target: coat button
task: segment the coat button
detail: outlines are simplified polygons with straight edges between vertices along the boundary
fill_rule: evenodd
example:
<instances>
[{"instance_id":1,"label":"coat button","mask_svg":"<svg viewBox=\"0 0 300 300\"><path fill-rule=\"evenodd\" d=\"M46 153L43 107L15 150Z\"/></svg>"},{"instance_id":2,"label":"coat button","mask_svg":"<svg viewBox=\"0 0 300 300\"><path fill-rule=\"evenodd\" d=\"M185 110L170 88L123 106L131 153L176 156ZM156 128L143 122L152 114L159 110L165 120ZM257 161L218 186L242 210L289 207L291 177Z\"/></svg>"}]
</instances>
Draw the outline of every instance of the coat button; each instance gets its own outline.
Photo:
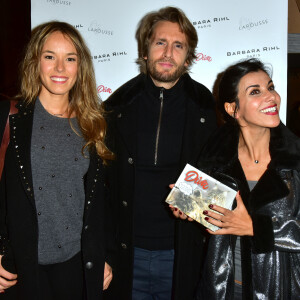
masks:
<instances>
[{"instance_id":1,"label":"coat button","mask_svg":"<svg viewBox=\"0 0 300 300\"><path fill-rule=\"evenodd\" d=\"M200 118L200 122L202 123L205 123L206 119L205 121L205 118Z\"/></svg>"},{"instance_id":2,"label":"coat button","mask_svg":"<svg viewBox=\"0 0 300 300\"><path fill-rule=\"evenodd\" d=\"M125 207L129 206L127 205L129 204L125 201L122 201L122 205Z\"/></svg>"},{"instance_id":3,"label":"coat button","mask_svg":"<svg viewBox=\"0 0 300 300\"><path fill-rule=\"evenodd\" d=\"M93 267L93 263L91 262L87 262L85 266L87 270L88 269L92 269Z\"/></svg>"},{"instance_id":4,"label":"coat button","mask_svg":"<svg viewBox=\"0 0 300 300\"><path fill-rule=\"evenodd\" d=\"M127 245L125 243L121 243L121 247L124 249L127 249Z\"/></svg>"},{"instance_id":5,"label":"coat button","mask_svg":"<svg viewBox=\"0 0 300 300\"><path fill-rule=\"evenodd\" d=\"M129 158L128 159L129 164L133 164L133 160L131 157Z\"/></svg>"}]
</instances>

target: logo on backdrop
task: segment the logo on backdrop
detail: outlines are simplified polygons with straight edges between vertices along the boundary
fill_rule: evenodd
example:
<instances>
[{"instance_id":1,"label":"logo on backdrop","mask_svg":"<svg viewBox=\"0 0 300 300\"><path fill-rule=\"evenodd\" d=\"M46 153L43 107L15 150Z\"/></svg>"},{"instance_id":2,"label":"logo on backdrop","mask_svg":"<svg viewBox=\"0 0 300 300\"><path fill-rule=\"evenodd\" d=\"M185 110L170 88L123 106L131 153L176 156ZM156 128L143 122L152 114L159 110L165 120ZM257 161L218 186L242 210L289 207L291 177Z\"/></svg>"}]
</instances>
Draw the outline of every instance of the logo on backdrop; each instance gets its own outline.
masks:
<instances>
[{"instance_id":1,"label":"logo on backdrop","mask_svg":"<svg viewBox=\"0 0 300 300\"><path fill-rule=\"evenodd\" d=\"M195 61L206 61L211 62L212 60L211 56L206 55L202 53L198 53L197 52Z\"/></svg>"},{"instance_id":2,"label":"logo on backdrop","mask_svg":"<svg viewBox=\"0 0 300 300\"><path fill-rule=\"evenodd\" d=\"M63 5L70 6L72 4L71 1L59 0L46 0L47 3L50 3L54 5Z\"/></svg>"},{"instance_id":3,"label":"logo on backdrop","mask_svg":"<svg viewBox=\"0 0 300 300\"><path fill-rule=\"evenodd\" d=\"M116 57L127 56L127 52L125 51L121 51L119 52L113 52L105 54L106 53L100 54L95 55L97 54L92 55L92 58L94 62L102 63L104 62L108 62L116 58Z\"/></svg>"},{"instance_id":4,"label":"logo on backdrop","mask_svg":"<svg viewBox=\"0 0 300 300\"><path fill-rule=\"evenodd\" d=\"M100 94L102 93L106 93L111 94L112 92L112 90L110 88L106 87L103 85L99 85L97 88L98 93Z\"/></svg>"},{"instance_id":5,"label":"logo on backdrop","mask_svg":"<svg viewBox=\"0 0 300 300\"><path fill-rule=\"evenodd\" d=\"M250 30L256 28L260 26L263 26L268 24L268 20L267 19L263 19L258 21L252 21L249 19L241 18L239 24L239 30Z\"/></svg>"},{"instance_id":6,"label":"logo on backdrop","mask_svg":"<svg viewBox=\"0 0 300 300\"><path fill-rule=\"evenodd\" d=\"M260 57L261 55L262 54L266 52L272 52L280 50L280 47L276 46L267 46L265 47L248 49L244 49L233 51L230 52L230 51L227 52L227 56L245 56L248 58Z\"/></svg>"},{"instance_id":7,"label":"logo on backdrop","mask_svg":"<svg viewBox=\"0 0 300 300\"><path fill-rule=\"evenodd\" d=\"M79 30L80 29L84 27L82 24L76 24L72 26L76 27L75 28Z\"/></svg>"},{"instance_id":8,"label":"logo on backdrop","mask_svg":"<svg viewBox=\"0 0 300 300\"><path fill-rule=\"evenodd\" d=\"M195 21L192 22L196 29L201 29L210 28L214 25L218 23L221 23L230 21L231 20L227 17L218 17L214 18L206 19Z\"/></svg>"},{"instance_id":9,"label":"logo on backdrop","mask_svg":"<svg viewBox=\"0 0 300 300\"><path fill-rule=\"evenodd\" d=\"M88 31L94 32L92 33L97 34L108 35L112 36L114 31L110 30L104 28L94 20L90 25L89 24Z\"/></svg>"}]
</instances>

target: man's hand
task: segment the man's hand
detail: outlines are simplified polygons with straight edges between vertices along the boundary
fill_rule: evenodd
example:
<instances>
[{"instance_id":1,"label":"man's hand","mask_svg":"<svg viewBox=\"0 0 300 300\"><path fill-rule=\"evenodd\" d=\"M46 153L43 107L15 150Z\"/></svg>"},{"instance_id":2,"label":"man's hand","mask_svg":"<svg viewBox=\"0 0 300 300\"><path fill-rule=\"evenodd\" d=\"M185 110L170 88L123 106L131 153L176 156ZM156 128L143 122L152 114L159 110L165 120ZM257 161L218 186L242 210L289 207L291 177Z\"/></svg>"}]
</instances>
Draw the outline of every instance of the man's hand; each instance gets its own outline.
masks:
<instances>
[{"instance_id":1,"label":"man's hand","mask_svg":"<svg viewBox=\"0 0 300 300\"><path fill-rule=\"evenodd\" d=\"M105 261L104 272L103 289L104 290L106 290L108 288L113 277L112 269Z\"/></svg>"},{"instance_id":2,"label":"man's hand","mask_svg":"<svg viewBox=\"0 0 300 300\"><path fill-rule=\"evenodd\" d=\"M2 267L2 257L0 254L0 293L4 293L5 291L5 289L9 288L17 283L17 274L14 274L7 271Z\"/></svg>"}]
</instances>

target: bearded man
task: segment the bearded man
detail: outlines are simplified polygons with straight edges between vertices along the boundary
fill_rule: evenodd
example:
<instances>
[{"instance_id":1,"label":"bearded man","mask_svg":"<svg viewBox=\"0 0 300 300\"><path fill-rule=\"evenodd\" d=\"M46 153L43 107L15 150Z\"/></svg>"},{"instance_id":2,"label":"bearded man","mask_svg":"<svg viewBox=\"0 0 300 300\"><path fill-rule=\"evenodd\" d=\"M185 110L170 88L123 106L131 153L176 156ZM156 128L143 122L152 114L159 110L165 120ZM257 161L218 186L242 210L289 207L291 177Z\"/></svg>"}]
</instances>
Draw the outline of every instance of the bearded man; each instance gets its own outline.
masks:
<instances>
[{"instance_id":1,"label":"bearded man","mask_svg":"<svg viewBox=\"0 0 300 300\"><path fill-rule=\"evenodd\" d=\"M193 222L173 219L165 199L170 191L169 184L174 183L186 164L189 163L193 165L201 148L210 134L216 127L216 121L213 98L211 92L201 84L195 81L189 76L188 71L196 57L195 52L198 40L195 28L180 9L173 7L165 7L158 11L152 12L143 17L139 24L136 34L139 57L137 61L140 67L140 74L123 85L104 103L108 124L108 145L117 158L108 168L112 203L115 217L116 237L118 244L116 266L112 283L106 294L106 299L123 300L159 299L163 300L178 299L191 300L200 274L205 238L201 227Z\"/></svg>"}]
</instances>

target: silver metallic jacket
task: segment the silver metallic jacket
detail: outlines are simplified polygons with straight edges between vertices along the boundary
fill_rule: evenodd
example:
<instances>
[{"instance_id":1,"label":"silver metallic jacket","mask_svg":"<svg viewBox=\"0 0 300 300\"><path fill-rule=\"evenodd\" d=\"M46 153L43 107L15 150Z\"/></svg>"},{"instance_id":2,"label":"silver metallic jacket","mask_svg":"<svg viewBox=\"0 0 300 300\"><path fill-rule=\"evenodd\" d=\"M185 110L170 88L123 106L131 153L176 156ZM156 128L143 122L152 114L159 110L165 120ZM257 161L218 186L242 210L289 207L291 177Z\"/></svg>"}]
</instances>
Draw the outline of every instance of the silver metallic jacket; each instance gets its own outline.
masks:
<instances>
[{"instance_id":1,"label":"silver metallic jacket","mask_svg":"<svg viewBox=\"0 0 300 300\"><path fill-rule=\"evenodd\" d=\"M241 237L242 278L243 286L243 299L267 299L272 300L281 299L300 299L300 140L295 136L282 124L271 130L270 152L271 156L271 162L267 169L250 193L247 182L238 158L238 127L226 124L211 139L202 153L198 167L214 176L225 183L233 186L237 185L241 193L242 198L253 221L254 237L245 236ZM230 235L210 236L207 255L202 278L199 284L196 299L218 299L234 299L234 251L236 236Z\"/></svg>"}]
</instances>

